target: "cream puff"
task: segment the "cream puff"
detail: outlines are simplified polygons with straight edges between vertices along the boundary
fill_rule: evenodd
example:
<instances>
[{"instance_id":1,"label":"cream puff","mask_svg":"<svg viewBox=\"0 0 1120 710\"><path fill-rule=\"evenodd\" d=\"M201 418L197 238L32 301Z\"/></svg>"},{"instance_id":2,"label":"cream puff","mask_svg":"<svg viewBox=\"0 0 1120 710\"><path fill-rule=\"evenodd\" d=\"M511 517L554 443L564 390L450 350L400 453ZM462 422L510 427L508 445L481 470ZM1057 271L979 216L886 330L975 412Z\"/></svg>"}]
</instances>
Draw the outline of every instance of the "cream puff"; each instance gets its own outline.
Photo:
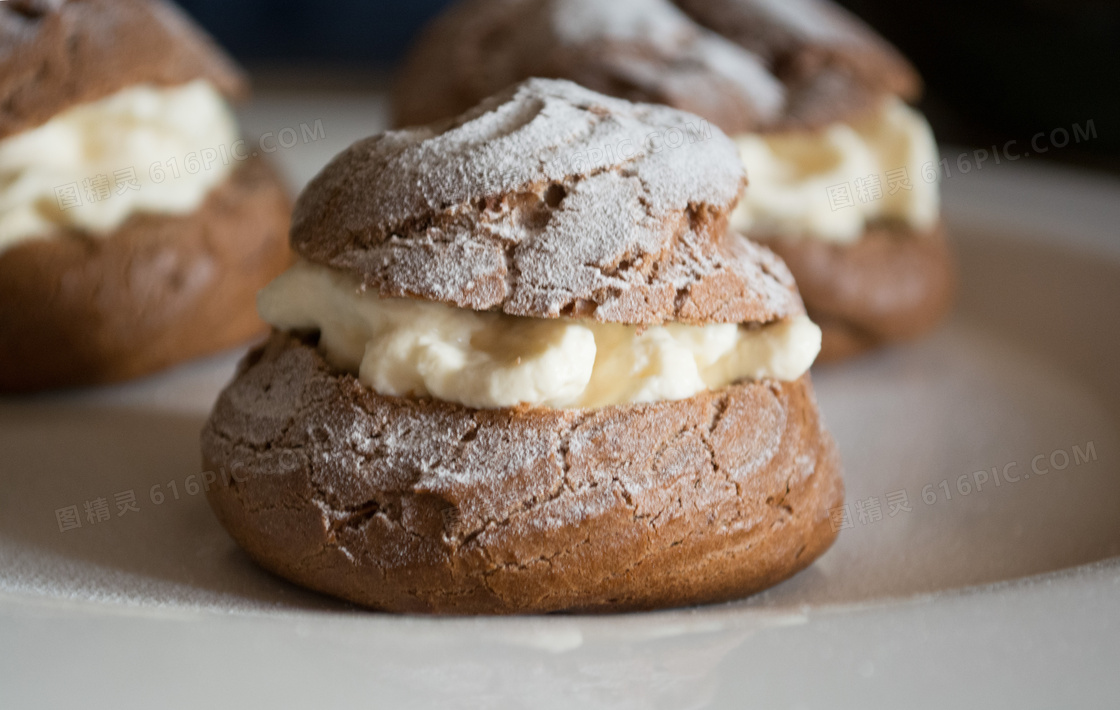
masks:
<instances>
[{"instance_id":1,"label":"cream puff","mask_svg":"<svg viewBox=\"0 0 1120 710\"><path fill-rule=\"evenodd\" d=\"M254 294L292 262L286 242L291 207L281 179L242 142L230 102L246 93L244 77L234 64L177 9L161 0L14 0L0 4L0 343L0 391L18 392L111 382L144 375L179 362L238 344L265 330L254 309Z\"/></svg>"},{"instance_id":2,"label":"cream puff","mask_svg":"<svg viewBox=\"0 0 1120 710\"><path fill-rule=\"evenodd\" d=\"M504 91L452 120L363 139L338 156L311 183L296 203L291 239L298 263L261 292L258 308L275 330L270 340L247 356L204 427L201 444L210 504L231 536L263 567L301 585L369 607L396 612L508 614L579 610L618 611L698 604L742 597L786 579L821 555L836 537L828 515L844 497L836 446L822 424L808 371L820 348L821 330L808 319L790 272L775 255L727 225L746 180L731 141L716 128L707 137L690 134L699 118L676 109L609 98L565 81L534 79Z\"/></svg>"}]
</instances>

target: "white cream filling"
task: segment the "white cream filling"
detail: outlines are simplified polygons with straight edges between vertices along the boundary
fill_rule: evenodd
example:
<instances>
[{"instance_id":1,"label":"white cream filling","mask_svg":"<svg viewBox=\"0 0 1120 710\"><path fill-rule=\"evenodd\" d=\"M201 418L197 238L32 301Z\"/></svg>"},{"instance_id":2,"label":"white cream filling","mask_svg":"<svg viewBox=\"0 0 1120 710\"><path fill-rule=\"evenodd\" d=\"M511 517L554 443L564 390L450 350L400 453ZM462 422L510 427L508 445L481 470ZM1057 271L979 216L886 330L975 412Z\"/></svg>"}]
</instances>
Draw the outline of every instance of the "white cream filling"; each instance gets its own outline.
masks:
<instances>
[{"instance_id":1,"label":"white cream filling","mask_svg":"<svg viewBox=\"0 0 1120 710\"><path fill-rule=\"evenodd\" d=\"M493 408L517 406L588 407L682 399L744 379L795 380L807 371L820 350L821 330L805 316L756 328L729 324L694 326L675 324L644 328L570 319L537 319L466 310L418 300L383 298L362 290L357 280L324 267L301 261L263 290L257 300L262 318L282 331L320 331L320 348L332 364L357 374L361 382L382 394L396 396L427 396L476 408Z\"/></svg>"},{"instance_id":2,"label":"white cream filling","mask_svg":"<svg viewBox=\"0 0 1120 710\"><path fill-rule=\"evenodd\" d=\"M42 125L0 141L0 251L29 238L45 237L62 228L76 228L98 236L111 233L135 213L188 214L199 207L210 190L226 179L234 165L229 152L239 136L236 120L222 95L209 83L199 80L175 88L159 88L145 85L130 87L104 99L70 108Z\"/></svg>"},{"instance_id":3,"label":"white cream filling","mask_svg":"<svg viewBox=\"0 0 1120 710\"><path fill-rule=\"evenodd\" d=\"M839 122L814 133L744 134L735 137L750 182L744 197L732 216L731 227L746 233L847 243L857 241L871 222L883 219L899 220L920 231L932 228L939 218L940 202L937 174L938 152L932 131L924 116L893 96L870 118L849 124Z\"/></svg>"}]
</instances>

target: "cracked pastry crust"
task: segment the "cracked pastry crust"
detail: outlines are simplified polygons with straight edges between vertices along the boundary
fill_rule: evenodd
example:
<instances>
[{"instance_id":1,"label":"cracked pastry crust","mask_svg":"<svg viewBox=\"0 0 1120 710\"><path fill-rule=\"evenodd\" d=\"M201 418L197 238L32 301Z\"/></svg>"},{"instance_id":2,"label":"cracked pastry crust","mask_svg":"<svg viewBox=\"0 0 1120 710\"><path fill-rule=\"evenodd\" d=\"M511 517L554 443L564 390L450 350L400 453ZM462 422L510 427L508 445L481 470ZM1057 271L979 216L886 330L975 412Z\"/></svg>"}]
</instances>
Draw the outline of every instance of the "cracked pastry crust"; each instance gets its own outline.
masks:
<instances>
[{"instance_id":1,"label":"cracked pastry crust","mask_svg":"<svg viewBox=\"0 0 1120 710\"><path fill-rule=\"evenodd\" d=\"M74 231L18 244L0 256L0 391L16 392L111 382L137 377L198 356L224 350L265 331L254 309L255 293L290 265L292 256L284 239L289 224L290 200L277 174L262 160L250 158L194 212L184 216L137 214L107 237L93 237Z\"/></svg>"},{"instance_id":2,"label":"cracked pastry crust","mask_svg":"<svg viewBox=\"0 0 1120 710\"><path fill-rule=\"evenodd\" d=\"M695 117L664 106L634 104L598 94L566 81L532 79L501 92L455 120L422 128L389 132L356 143L333 160L298 198L293 217L292 248L306 260L350 274L382 297L414 297L472 310L498 310L511 315L544 318L575 316L623 324L773 322L805 312L789 270L771 252L728 230L728 216L738 201L746 179L734 145L724 134L690 135ZM650 136L663 136L666 142L653 144Z\"/></svg>"},{"instance_id":3,"label":"cracked pastry crust","mask_svg":"<svg viewBox=\"0 0 1120 710\"><path fill-rule=\"evenodd\" d=\"M262 566L299 584L370 607L396 612L515 614L566 610L623 611L711 602L740 597L777 583L812 563L835 539L827 514L843 497L836 446L821 424L808 375L791 383L768 381L737 384L685 400L587 410L521 409L477 410L438 401L383 397L327 364L312 343L277 333L245 358L234 381L222 395L201 436L204 468L219 475L207 495L221 522L241 546Z\"/></svg>"},{"instance_id":4,"label":"cracked pastry crust","mask_svg":"<svg viewBox=\"0 0 1120 710\"><path fill-rule=\"evenodd\" d=\"M0 4L0 139L40 125L56 115L76 105L95 101L141 83L171 88L204 78L229 98L238 98L247 93L247 84L240 70L216 45L175 6L162 0L9 0Z\"/></svg>"},{"instance_id":5,"label":"cracked pastry crust","mask_svg":"<svg viewBox=\"0 0 1120 710\"><path fill-rule=\"evenodd\" d=\"M796 279L809 315L822 329L822 347L817 363L839 361L887 344L913 340L931 331L946 317L953 305L957 279L955 260L941 223L928 233L916 233L910 227L894 224L873 225L860 240L852 244L838 245L810 239L793 240L781 239L766 240L767 245L784 260Z\"/></svg>"}]
</instances>

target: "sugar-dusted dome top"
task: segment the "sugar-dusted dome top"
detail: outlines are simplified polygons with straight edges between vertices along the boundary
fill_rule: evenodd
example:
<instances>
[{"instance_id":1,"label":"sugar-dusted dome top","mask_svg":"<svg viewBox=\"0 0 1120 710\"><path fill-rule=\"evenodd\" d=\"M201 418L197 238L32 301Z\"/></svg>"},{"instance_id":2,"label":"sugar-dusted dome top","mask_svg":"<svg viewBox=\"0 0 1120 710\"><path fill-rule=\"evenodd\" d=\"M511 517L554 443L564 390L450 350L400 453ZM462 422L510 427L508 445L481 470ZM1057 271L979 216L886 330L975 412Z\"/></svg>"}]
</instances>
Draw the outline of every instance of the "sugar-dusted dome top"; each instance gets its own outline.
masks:
<instances>
[{"instance_id":1,"label":"sugar-dusted dome top","mask_svg":"<svg viewBox=\"0 0 1120 710\"><path fill-rule=\"evenodd\" d=\"M339 155L315 178L297 202L292 230L292 246L305 259L353 274L382 295L426 299L465 308L534 317L583 316L606 322L649 324L665 322L769 322L803 312L792 278L782 263L768 251L727 230L727 218L746 182L733 142L701 118L670 108L609 98L566 81L534 79L504 91L452 121L379 135L360 141Z\"/></svg>"}]
</instances>

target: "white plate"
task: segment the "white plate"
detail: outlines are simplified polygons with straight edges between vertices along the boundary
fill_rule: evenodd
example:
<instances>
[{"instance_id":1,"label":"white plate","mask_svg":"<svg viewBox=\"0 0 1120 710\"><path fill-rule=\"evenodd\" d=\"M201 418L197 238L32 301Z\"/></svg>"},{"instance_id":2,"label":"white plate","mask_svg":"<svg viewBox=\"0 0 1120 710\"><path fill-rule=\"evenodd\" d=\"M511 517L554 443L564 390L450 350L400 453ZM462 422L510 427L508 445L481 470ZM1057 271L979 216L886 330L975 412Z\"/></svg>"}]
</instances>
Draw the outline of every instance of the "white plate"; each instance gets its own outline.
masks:
<instances>
[{"instance_id":1,"label":"white plate","mask_svg":"<svg viewBox=\"0 0 1120 710\"><path fill-rule=\"evenodd\" d=\"M0 403L0 708L80 707L197 708L208 702L230 707L557 708L1118 707L1120 655L1120 324L1120 183L1023 161L946 179L946 207L964 270L960 306L951 323L930 340L815 373L821 405L843 451L852 524L826 556L797 578L752 599L728 605L627 616L484 619L405 618L364 612L290 586L254 567L228 539L193 486L198 468L197 434L216 393L231 374L237 354L192 364L155 378L111 389ZM383 123L382 104L376 99L273 97L258 102L245 120L259 134L323 120L324 137L275 154L298 187L333 153ZM57 511L76 505L83 527L61 532ZM110 518L91 524L83 507L104 498ZM134 492L137 510L118 515L116 494ZM896 492L905 491L909 510L889 510Z\"/></svg>"}]
</instances>

